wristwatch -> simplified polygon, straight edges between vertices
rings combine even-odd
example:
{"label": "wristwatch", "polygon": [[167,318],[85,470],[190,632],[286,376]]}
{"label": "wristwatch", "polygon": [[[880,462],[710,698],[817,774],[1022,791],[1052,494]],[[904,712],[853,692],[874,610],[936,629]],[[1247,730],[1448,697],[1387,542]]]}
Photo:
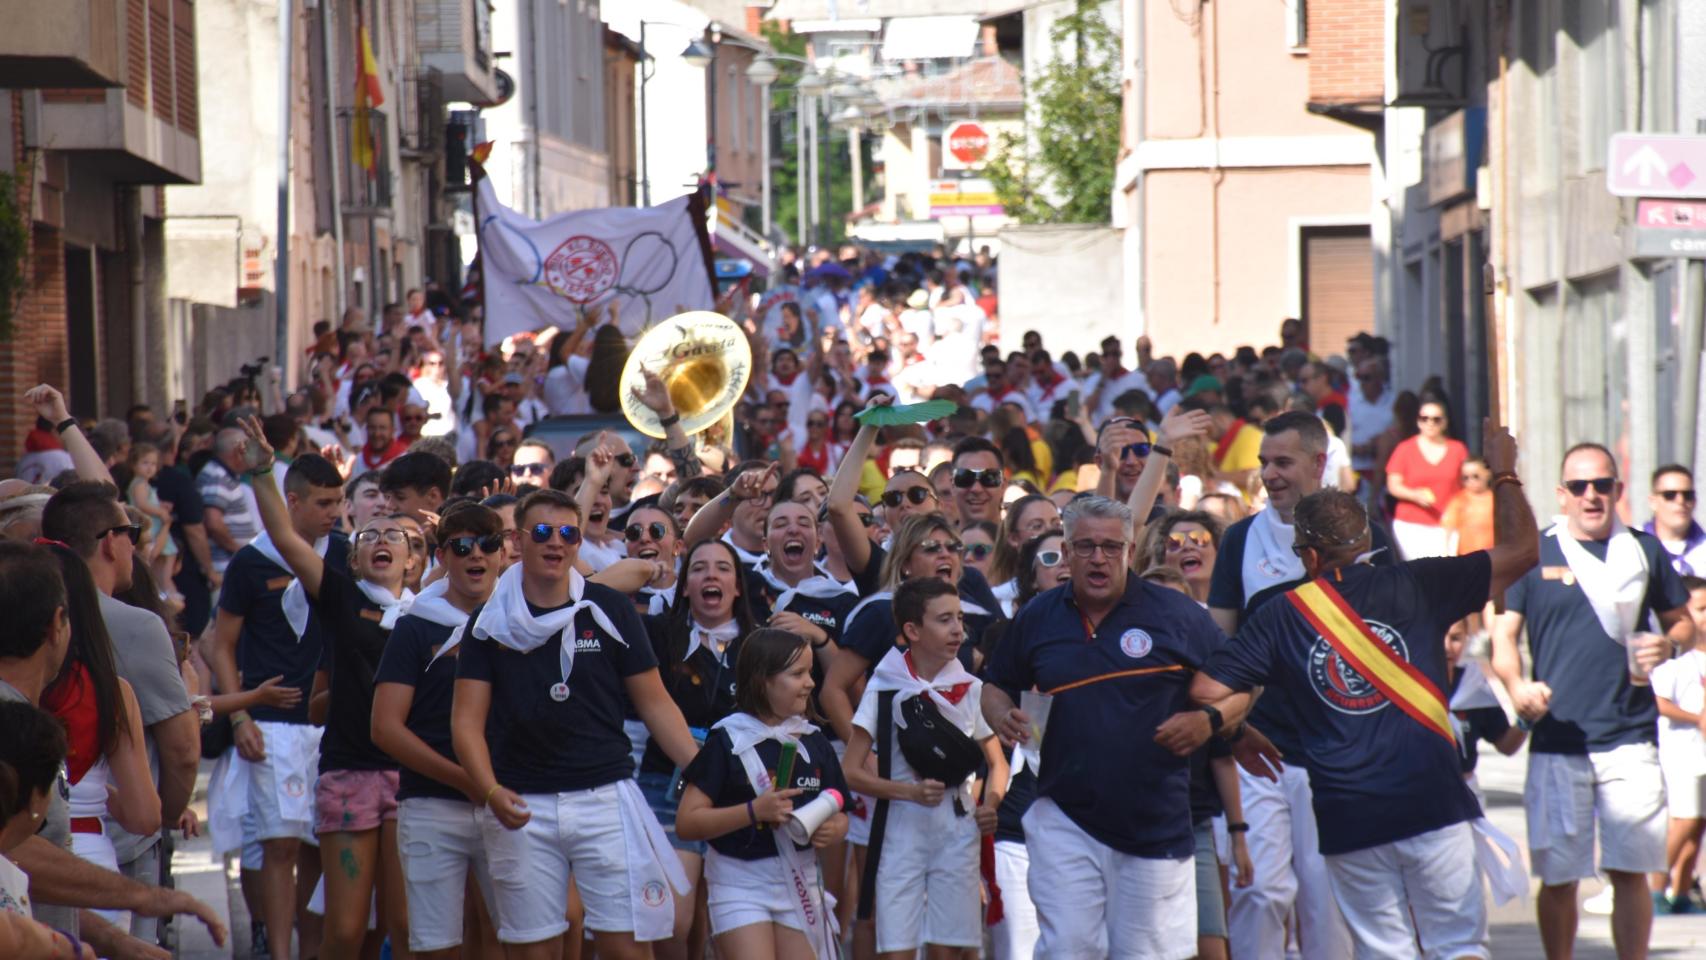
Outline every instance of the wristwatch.
{"label": "wristwatch", "polygon": [[1160,443],[1151,443],[1151,451],[1170,458],[1174,455],[1172,449]]}
{"label": "wristwatch", "polygon": [[1211,728],[1211,734],[1217,734],[1221,731],[1223,724],[1223,718],[1220,712],[1214,707],[1210,705],[1203,705],[1198,709],[1207,715]]}
{"label": "wristwatch", "polygon": [[67,430],[74,426],[77,426],[77,420],[73,417],[68,417],[54,425],[54,432],[60,436]]}

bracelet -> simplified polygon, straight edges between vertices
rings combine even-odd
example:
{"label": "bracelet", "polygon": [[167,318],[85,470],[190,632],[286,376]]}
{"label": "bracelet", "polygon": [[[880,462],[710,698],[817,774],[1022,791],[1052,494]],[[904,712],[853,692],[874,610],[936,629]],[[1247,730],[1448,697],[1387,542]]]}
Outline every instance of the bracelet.
{"label": "bracelet", "polygon": [[1248,832],[1249,828],[1248,823],[1242,822],[1228,822],[1226,828],[1229,833],[1239,833]]}
{"label": "bracelet", "polygon": [[1170,458],[1174,456],[1172,449],[1160,443],[1151,443],[1151,452],[1160,454]]}
{"label": "bracelet", "polygon": [[274,468],[276,461],[270,461],[264,465],[260,466],[247,471],[247,475],[251,477],[259,477],[270,474]]}
{"label": "bracelet", "polygon": [[489,807],[490,801],[492,797],[500,788],[502,784],[494,783],[484,796],[481,804]]}
{"label": "bracelet", "polygon": [[751,826],[756,827],[758,823],[755,812],[753,800],[748,800],[745,805],[748,813]]}
{"label": "bracelet", "polygon": [[233,730],[244,723],[250,722],[252,719],[245,711],[231,714],[230,723]]}
{"label": "bracelet", "polygon": [[73,417],[68,417],[54,425],[54,432],[59,435],[64,434],[66,430],[78,425],[77,420]]}
{"label": "bracelet", "polygon": [[681,418],[678,412],[659,419],[659,426],[666,429],[679,423]]}

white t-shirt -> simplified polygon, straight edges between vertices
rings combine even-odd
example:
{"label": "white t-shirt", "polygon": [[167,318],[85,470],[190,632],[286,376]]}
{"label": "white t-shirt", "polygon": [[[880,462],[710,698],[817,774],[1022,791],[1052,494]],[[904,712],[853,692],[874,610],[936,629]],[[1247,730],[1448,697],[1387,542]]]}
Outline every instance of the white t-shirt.
{"label": "white t-shirt", "polygon": [[544,378],[543,393],[545,403],[551,415],[556,416],[587,414],[591,412],[585,383],[589,367],[589,358],[577,355],[567,357],[565,364],[550,369]]}
{"label": "white t-shirt", "polygon": [[[939,711],[972,739],[980,742],[994,735],[980,708],[982,680],[972,679],[970,687],[960,702],[961,707],[970,704],[968,709],[951,714],[947,711]],[[874,740],[878,724],[877,709],[880,692],[872,685],[866,688],[853,717],[853,725],[866,731]],[[892,760],[890,780],[901,782],[919,782],[919,777],[909,765],[896,740],[889,744]],[[891,720],[891,738],[897,736],[895,725]]]}
{"label": "white t-shirt", "polygon": [[457,428],[455,404],[446,384],[436,382],[423,377],[414,381],[414,392],[423,400],[430,417],[421,430],[422,436],[435,437],[444,436],[454,433]]}
{"label": "white t-shirt", "polygon": [[1327,454],[1321,482],[1324,489],[1338,489],[1342,469],[1351,467],[1349,451],[1343,440],[1329,433]]}
{"label": "white t-shirt", "polygon": [[[1706,651],[1694,650],[1654,667],[1650,677],[1651,688],[1654,694],[1672,702],[1683,711],[1699,714],[1706,705]],[[1681,770],[1706,776],[1706,744],[1697,725],[1660,716],[1658,731],[1661,760],[1668,766],[1678,764]]]}
{"label": "white t-shirt", "polygon": [[583,539],[578,555],[589,564],[595,573],[599,572],[627,557],[622,540],[618,538],[607,544],[601,544],[589,539]]}

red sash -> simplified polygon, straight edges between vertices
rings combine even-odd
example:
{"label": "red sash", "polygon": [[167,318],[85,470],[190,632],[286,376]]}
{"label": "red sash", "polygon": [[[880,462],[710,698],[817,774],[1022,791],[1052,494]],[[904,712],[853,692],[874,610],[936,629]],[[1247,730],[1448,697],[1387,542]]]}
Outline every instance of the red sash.
{"label": "red sash", "polygon": [[1244,419],[1240,418],[1235,420],[1228,430],[1218,441],[1214,453],[1215,467],[1219,468],[1221,463],[1246,424]]}

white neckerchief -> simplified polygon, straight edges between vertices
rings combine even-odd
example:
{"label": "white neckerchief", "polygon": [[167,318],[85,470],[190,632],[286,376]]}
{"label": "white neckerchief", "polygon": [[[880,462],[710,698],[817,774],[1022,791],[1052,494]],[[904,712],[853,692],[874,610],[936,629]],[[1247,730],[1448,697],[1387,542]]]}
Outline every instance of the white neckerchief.
{"label": "white neckerchief", "polygon": [[763,554],[750,552],[741,547],[733,541],[732,530],[725,533],[720,539],[734,549],[740,562],[749,568],[754,567],[764,558]]}
{"label": "white neckerchief", "polygon": [[[629,644],[602,609],[584,597],[586,580],[579,572],[571,568],[569,579],[571,604],[536,618],[529,609],[522,587],[522,565],[518,563],[508,568],[500,577],[491,596],[470,628],[476,640],[493,640],[510,649],[524,653],[531,652],[572,627],[576,615],[584,610],[592,616],[596,624],[613,639],[625,646]],[[566,635],[560,646],[560,663],[563,693],[566,700],[568,680],[573,670],[576,638]],[[434,659],[443,656],[458,644],[469,627],[465,625],[454,631]]]}
{"label": "white neckerchief", "polygon": [[662,589],[654,589],[642,588],[641,592],[649,594],[647,613],[651,615],[663,615],[673,605],[679,580],[678,584]]}
{"label": "white neckerchief", "polygon": [[416,595],[405,586],[400,596],[394,596],[386,589],[364,579],[358,579],[356,584],[369,601],[381,608],[382,616],[380,623],[381,628],[387,630],[393,629],[398,618],[410,611]]}
{"label": "white neckerchief", "polygon": [[696,650],[702,648],[707,649],[722,665],[727,666],[725,656],[729,645],[740,636],[739,622],[733,618],[729,621],[714,628],[703,628],[695,621],[690,620],[689,642],[683,661],[689,660]]}
{"label": "white neckerchief", "polygon": [[[818,960],[831,960],[839,956],[839,930],[833,910],[833,900],[822,891],[815,850],[797,848],[784,829],[772,829],[784,886],[803,930]],[[818,729],[800,716],[789,717],[777,726],[769,726],[748,713],[737,711],[715,724],[714,729],[724,730],[755,794],[762,795],[776,785],[787,790],[792,784],[775,785],[755,748],[766,740],[797,744],[798,758],[810,761],[805,744],[799,739]]]}
{"label": "white neckerchief", "polygon": [[928,695],[947,719],[963,729],[975,723],[975,710],[980,709],[971,690],[955,704],[939,692],[975,680],[956,657],[952,659],[933,677],[927,680],[913,674],[906,661],[906,651],[894,647],[878,662],[867,689],[881,691],[896,690],[893,706],[895,724],[900,727],[905,727],[900,704],[916,695]]}
{"label": "white neckerchief", "polygon": [[[310,616],[309,600],[299,579],[294,576],[281,597],[281,609],[292,632],[299,643],[305,633]],[[277,548],[269,533],[263,531],[249,543],[271,562],[289,572],[294,573]],[[329,548],[330,539],[329,535],[319,539],[313,546],[317,555],[324,561]]]}
{"label": "white neckerchief", "polygon": [[1010,619],[1015,615],[1018,592],[1018,585],[1015,577],[1000,584],[991,586],[992,594],[1000,604],[1004,615]]}
{"label": "white neckerchief", "polygon": [[408,613],[442,626],[454,628],[463,625],[469,619],[469,614],[452,605],[448,599],[448,577],[444,577],[432,583],[415,596]]}
{"label": "white neckerchief", "polygon": [[838,581],[821,566],[814,564],[814,575],[803,579],[797,585],[789,586],[776,574],[767,555],[760,558],[754,569],[771,587],[779,591],[773,610],[777,612],[785,611],[797,596],[804,596],[818,600],[825,600],[845,595],[857,593],[857,588],[851,584]]}
{"label": "white neckerchief", "polygon": [[1455,692],[1450,696],[1449,709],[1453,711],[1467,710],[1501,706],[1479,663],[1472,660],[1467,660],[1459,666],[1459,679]]}
{"label": "white neckerchief", "polygon": [[1566,518],[1556,517],[1547,534],[1556,538],[1567,563],[1605,633],[1618,644],[1624,644],[1636,627],[1636,620],[1645,597],[1649,572],[1646,557],[1634,535],[1614,516],[1604,561],[1592,556],[1568,530]]}
{"label": "white neckerchief", "polygon": [[1241,571],[1244,606],[1258,593],[1278,584],[1302,579],[1306,575],[1301,561],[1292,551],[1294,536],[1293,527],[1280,521],[1276,510],[1270,507],[1257,513],[1250,523],[1244,549]]}

